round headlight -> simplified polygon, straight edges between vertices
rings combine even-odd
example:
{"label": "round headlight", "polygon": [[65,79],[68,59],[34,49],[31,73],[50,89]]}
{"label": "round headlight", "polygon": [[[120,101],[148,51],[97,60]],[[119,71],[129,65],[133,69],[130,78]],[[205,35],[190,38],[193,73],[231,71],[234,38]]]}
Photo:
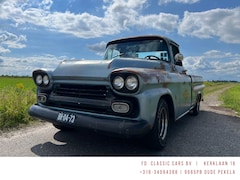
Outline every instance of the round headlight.
{"label": "round headlight", "polygon": [[43,79],[42,75],[37,75],[35,81],[37,85],[41,85],[43,83]]}
{"label": "round headlight", "polygon": [[123,88],[124,86],[124,79],[120,76],[116,76],[113,80],[113,85],[115,89],[119,90]]}
{"label": "round headlight", "polygon": [[128,76],[126,80],[125,85],[127,89],[133,91],[131,90],[135,90],[138,86],[138,81],[136,77],[134,76]]}
{"label": "round headlight", "polygon": [[49,81],[49,77],[46,75],[44,75],[43,78],[43,83],[44,85],[48,85],[50,80]]}

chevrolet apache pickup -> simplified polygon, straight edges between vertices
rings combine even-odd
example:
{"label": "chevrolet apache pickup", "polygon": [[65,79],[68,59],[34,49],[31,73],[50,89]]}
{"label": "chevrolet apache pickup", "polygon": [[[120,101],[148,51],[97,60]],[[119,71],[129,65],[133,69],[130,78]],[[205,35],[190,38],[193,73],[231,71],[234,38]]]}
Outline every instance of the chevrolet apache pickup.
{"label": "chevrolet apache pickup", "polygon": [[30,115],[53,123],[55,127],[61,129],[82,127],[114,134],[124,137],[142,137],[154,148],[161,149],[165,146],[172,122],[176,121],[185,115],[189,113],[196,115],[199,113],[200,103],[203,97],[204,84],[201,76],[188,75],[182,64],[183,56],[179,50],[179,45],[167,37],[148,35],[150,36],[141,36],[118,39],[107,43],[104,58],[103,60],[82,60],[76,61],[70,60],[61,62],[57,68],[53,71],[48,71],[40,69],[33,71],[33,79],[37,87],[37,103],[31,106],[29,110]]}

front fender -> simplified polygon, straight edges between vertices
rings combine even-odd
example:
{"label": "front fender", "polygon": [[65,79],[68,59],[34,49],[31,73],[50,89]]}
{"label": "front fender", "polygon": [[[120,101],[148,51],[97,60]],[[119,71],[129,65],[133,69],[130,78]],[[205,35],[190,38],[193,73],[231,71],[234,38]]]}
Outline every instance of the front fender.
{"label": "front fender", "polygon": [[166,95],[171,97],[173,100],[171,92],[168,88],[155,88],[153,89],[145,90],[145,91],[137,95],[138,101],[139,99],[140,111],[140,117],[143,119],[147,120],[152,127],[154,124],[156,114],[158,106],[159,101],[161,97],[166,96]]}

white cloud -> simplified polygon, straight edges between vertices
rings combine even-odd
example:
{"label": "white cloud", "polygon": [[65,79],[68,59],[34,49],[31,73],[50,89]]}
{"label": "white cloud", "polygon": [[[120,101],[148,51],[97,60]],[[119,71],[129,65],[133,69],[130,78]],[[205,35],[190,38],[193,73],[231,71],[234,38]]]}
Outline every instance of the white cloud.
{"label": "white cloud", "polygon": [[186,11],[184,14],[184,17],[181,22],[178,31],[180,35],[186,36],[191,35],[189,36],[194,36],[200,38],[206,38],[219,37],[220,40],[227,43],[240,43],[240,25],[239,27],[240,21],[240,8],[235,8],[233,9],[213,9],[208,11],[200,12],[190,12]]}
{"label": "white cloud", "polygon": [[20,35],[18,36],[12,33],[8,32],[3,32],[1,33],[0,31],[0,54],[7,53],[11,52],[10,49],[19,49],[24,48],[27,46],[21,42],[26,42],[27,40],[26,36],[24,35]]}
{"label": "white cloud", "polygon": [[151,28],[167,32],[170,32],[177,28],[179,19],[179,17],[180,16],[171,14],[165,13],[161,13],[157,15],[150,15],[142,16],[138,19],[140,20],[136,22],[136,25],[141,27],[144,28]]}
{"label": "white cloud", "polygon": [[12,52],[8,49],[0,46],[0,55],[5,53],[9,53]]}
{"label": "white cloud", "polygon": [[205,80],[231,80],[240,81],[240,54],[233,54],[229,52],[223,52],[216,50],[211,50],[204,53],[204,54],[200,56],[190,57],[186,57],[183,62],[184,67],[187,69],[189,74],[199,75],[203,76]]}
{"label": "white cloud", "polygon": [[85,12],[85,13],[76,14],[68,11],[64,12],[53,12],[49,11],[53,1],[48,0],[33,4],[36,1],[24,0],[14,0],[12,1],[5,1],[1,4],[0,9],[0,19],[9,20],[13,21],[17,26],[28,24],[32,24],[37,26],[41,26],[47,29],[64,33],[71,34],[78,37],[83,38],[87,38],[100,37],[104,35],[112,35],[117,34],[124,30],[135,27],[146,27],[169,32],[174,30],[177,26],[178,16],[176,15],[164,13],[154,14],[145,16],[141,16],[141,11],[148,2],[145,0],[141,0],[136,2],[135,0],[115,0],[111,1],[105,0],[105,5],[104,3],[103,9],[105,12],[103,17],[95,16]]}
{"label": "white cloud", "polygon": [[165,4],[172,2],[183,3],[187,4],[191,4],[201,1],[199,0],[159,0],[159,3],[160,5]]}
{"label": "white cloud", "polygon": [[205,57],[210,59],[213,58],[211,59],[222,58],[226,58],[228,57],[231,58],[240,56],[238,54],[234,55],[229,52],[226,52],[228,53],[222,51],[216,50],[211,50],[204,53],[204,55]]}
{"label": "white cloud", "polygon": [[[104,17],[98,17],[85,12],[81,14],[77,14],[69,12],[51,12],[49,11],[52,1],[48,1],[47,6],[42,6],[40,4],[36,7],[33,6],[30,0],[14,0],[12,1],[5,1],[1,4],[0,9],[0,19],[9,20],[13,21],[18,25],[25,24],[29,23],[37,26],[41,26],[51,30],[71,34],[78,37],[84,38],[99,37],[105,35],[109,35],[119,33],[121,29],[124,29],[126,25],[130,25],[126,22],[131,22],[138,12],[133,9],[142,5],[139,3],[134,3],[135,1],[131,0],[122,3],[125,3],[120,5],[119,1],[115,1],[107,7],[106,12]],[[120,8],[125,6],[125,4],[129,8]],[[43,5],[46,5],[46,3],[42,2]]]}
{"label": "white cloud", "polygon": [[64,60],[71,59],[71,58],[63,56],[59,57],[49,54],[45,54],[45,55],[36,56],[22,57],[6,57],[0,56],[1,61],[0,62],[0,69],[1,75],[8,75],[31,76],[33,70],[41,68],[50,70],[54,70],[61,61]]}
{"label": "white cloud", "polygon": [[53,3],[53,0],[42,0],[39,4],[40,7],[45,10],[50,10],[51,7]]}
{"label": "white cloud", "polygon": [[[190,12],[186,11],[182,20],[176,14],[165,13],[142,15],[141,12],[148,4],[147,0],[104,0],[103,8],[104,14],[102,17],[93,15],[88,13],[82,13],[76,14],[68,11],[64,12],[52,12],[50,11],[53,1],[51,0],[37,0],[33,1],[29,0],[13,0],[9,1],[2,1],[0,8],[0,19],[6,20],[10,20],[18,26],[29,24],[43,27],[50,30],[70,34],[82,38],[88,38],[101,37],[105,35],[114,35],[126,30],[128,30],[135,27],[144,29],[149,28],[167,32],[171,32],[177,29],[179,34],[183,36],[192,36],[200,38],[208,38],[217,37],[222,41],[228,43],[240,43],[240,25],[240,8],[228,9],[214,9],[202,12]],[[161,3],[167,3],[173,1],[180,3],[195,3],[200,0],[160,0]]]}
{"label": "white cloud", "polygon": [[140,11],[141,11],[146,3],[146,0],[138,0],[140,1],[132,0],[113,0],[112,3],[108,4],[108,6],[104,6],[105,14],[104,20],[109,23],[110,26],[119,28],[119,30],[123,29],[127,29],[129,26],[133,26],[138,23],[138,19]]}
{"label": "white cloud", "polygon": [[102,56],[104,55],[104,53],[106,46],[107,43],[103,41],[102,42],[90,45],[87,46],[90,50],[96,52],[97,55]]}

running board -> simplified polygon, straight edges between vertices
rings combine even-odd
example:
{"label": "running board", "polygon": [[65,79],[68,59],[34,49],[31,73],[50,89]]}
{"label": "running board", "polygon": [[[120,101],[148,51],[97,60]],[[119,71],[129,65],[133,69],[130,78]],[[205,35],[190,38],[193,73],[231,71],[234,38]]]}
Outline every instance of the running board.
{"label": "running board", "polygon": [[180,119],[191,111],[194,107],[193,105],[189,110],[177,117],[175,120],[176,121]]}

